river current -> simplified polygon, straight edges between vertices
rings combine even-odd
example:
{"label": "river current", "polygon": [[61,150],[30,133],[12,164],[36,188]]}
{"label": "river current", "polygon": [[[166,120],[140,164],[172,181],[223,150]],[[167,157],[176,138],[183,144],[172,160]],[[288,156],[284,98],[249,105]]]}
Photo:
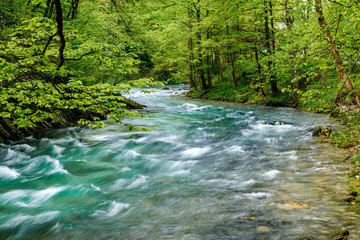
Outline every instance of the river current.
{"label": "river current", "polygon": [[19,141],[0,145],[0,239],[194,239],[333,239],[334,233],[344,226],[350,230],[352,240],[359,238],[356,226],[356,215],[343,200],[347,187],[346,166],[342,161],[346,154],[311,136],[311,132],[318,126],[333,124],[325,117],[292,109],[210,102],[187,99],[181,96],[187,86],[175,86],[167,90],[160,89],[150,94],[135,90],[128,94],[130,98],[148,106],[140,112],[146,114],[149,118],[125,119],[136,125],[151,128],[152,132],[131,131],[108,120],[104,129],[70,128],[48,132],[36,137],[29,137]]}

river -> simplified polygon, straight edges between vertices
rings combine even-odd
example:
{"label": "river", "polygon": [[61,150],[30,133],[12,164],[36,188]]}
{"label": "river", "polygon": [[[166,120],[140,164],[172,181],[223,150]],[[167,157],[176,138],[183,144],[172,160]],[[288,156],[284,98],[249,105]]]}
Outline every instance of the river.
{"label": "river", "polygon": [[37,137],[29,137],[20,141],[0,145],[0,239],[207,239],[333,239],[333,233],[345,226],[351,231],[351,239],[359,239],[359,233],[356,228],[357,216],[343,200],[347,189],[346,165],[342,161],[345,156],[344,152],[312,137],[311,133],[317,126],[334,124],[324,116],[298,111],[293,109],[211,102],[187,99],[179,95],[187,86],[175,86],[167,90],[160,89],[156,92],[146,94],[134,89],[128,96],[148,107],[140,112],[146,114],[149,118],[125,119],[137,125],[150,128],[153,132],[130,131],[108,120],[104,129],[70,128],[47,132]]}

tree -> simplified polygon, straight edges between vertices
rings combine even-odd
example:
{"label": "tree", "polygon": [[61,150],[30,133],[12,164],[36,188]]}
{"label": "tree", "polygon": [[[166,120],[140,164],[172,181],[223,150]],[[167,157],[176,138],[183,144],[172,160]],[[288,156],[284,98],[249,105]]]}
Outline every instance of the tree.
{"label": "tree", "polygon": [[326,37],[330,50],[333,61],[335,66],[339,81],[344,83],[345,88],[354,96],[357,106],[360,107],[360,97],[359,93],[353,84],[347,73],[345,69],[344,64],[339,51],[337,47],[336,43],[332,36],[324,16],[322,2],[321,0],[315,0],[315,6],[316,12],[318,16],[318,22],[320,26]]}

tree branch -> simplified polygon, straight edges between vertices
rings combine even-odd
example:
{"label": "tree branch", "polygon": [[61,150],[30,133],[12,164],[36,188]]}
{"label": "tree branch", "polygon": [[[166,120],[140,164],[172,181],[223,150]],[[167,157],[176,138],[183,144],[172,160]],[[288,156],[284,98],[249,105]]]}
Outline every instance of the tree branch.
{"label": "tree branch", "polygon": [[82,55],[78,58],[65,58],[65,60],[70,61],[75,61],[79,60],[85,56],[92,54],[98,51],[92,51],[87,53],[86,53]]}
{"label": "tree branch", "polygon": [[41,54],[39,55],[44,55],[49,45],[52,40],[58,33],[57,31],[54,35],[50,36],[49,37],[48,41],[43,50]]}
{"label": "tree branch", "polygon": [[334,3],[343,7],[350,8],[355,4],[358,4],[359,2],[360,1],[355,1],[350,5],[345,5],[334,0],[330,0],[328,1]]}

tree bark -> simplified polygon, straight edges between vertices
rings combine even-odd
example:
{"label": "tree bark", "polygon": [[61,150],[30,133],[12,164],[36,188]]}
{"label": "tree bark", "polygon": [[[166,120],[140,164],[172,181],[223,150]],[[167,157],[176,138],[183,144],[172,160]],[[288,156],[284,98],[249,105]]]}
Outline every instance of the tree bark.
{"label": "tree bark", "polygon": [[[207,78],[207,82],[208,88],[211,88],[212,87],[211,72],[210,55],[210,49],[208,48],[206,48],[206,66]],[[207,34],[206,36],[208,41],[211,37],[210,36],[210,30],[207,30]],[[209,12],[208,10],[207,14],[208,16]]]}
{"label": "tree bark", "polygon": [[223,76],[222,65],[220,56],[220,52],[218,49],[215,54],[216,63],[218,71],[218,77],[219,83],[222,83],[223,81]]}
{"label": "tree bark", "polygon": [[[202,89],[204,90],[208,89],[208,86],[205,79],[204,68],[202,51],[201,39],[202,41],[201,33],[200,29],[197,29],[197,34],[196,32],[197,39],[196,43],[198,47],[197,52],[198,50],[198,57],[199,65],[198,69],[200,74],[200,78]],[[201,17],[200,6],[199,7],[200,0],[198,0],[198,4],[196,7],[196,14],[198,26],[200,26],[201,21]]]}
{"label": "tree bark", "polygon": [[237,88],[238,86],[237,80],[236,77],[236,72],[234,64],[234,57],[233,52],[230,52],[229,54],[229,58],[232,69],[232,75],[234,87]]}
{"label": "tree bark", "polygon": [[54,0],[54,4],[56,9],[56,16],[57,28],[57,32],[60,38],[59,55],[59,63],[57,69],[58,71],[63,65],[65,60],[64,55],[64,51],[66,43],[63,31],[63,16],[61,4],[60,0]]}
{"label": "tree bark", "polygon": [[[264,10],[264,20],[265,40],[266,38],[265,45],[266,46],[268,53],[268,57],[270,57],[270,60],[268,60],[268,69],[270,76],[270,84],[273,96],[279,92],[277,85],[277,83],[275,77],[272,72],[273,70],[274,64],[271,58],[274,52],[275,48],[274,36],[273,32],[274,30],[272,29],[270,33],[269,20],[268,1],[266,0],[264,2],[265,9]],[[269,7],[271,20],[270,20],[273,29],[272,4],[270,0]]]}
{"label": "tree bark", "polygon": [[331,55],[335,65],[339,81],[341,82],[344,81],[344,85],[348,92],[352,94],[355,99],[356,104],[360,109],[360,98],[359,93],[349,78],[345,69],[343,61],[341,57],[340,53],[336,47],[336,43],[331,34],[325,19],[323,12],[322,5],[322,1],[320,0],[315,0],[315,6],[316,12],[318,16],[318,23],[325,35],[330,48]]}
{"label": "tree bark", "polygon": [[192,32],[191,13],[191,9],[189,6],[188,10],[189,26],[189,33],[188,46],[189,54],[188,58],[189,74],[189,79],[190,89],[195,88],[197,91],[197,88],[196,83],[194,78],[193,59],[193,43]]}

